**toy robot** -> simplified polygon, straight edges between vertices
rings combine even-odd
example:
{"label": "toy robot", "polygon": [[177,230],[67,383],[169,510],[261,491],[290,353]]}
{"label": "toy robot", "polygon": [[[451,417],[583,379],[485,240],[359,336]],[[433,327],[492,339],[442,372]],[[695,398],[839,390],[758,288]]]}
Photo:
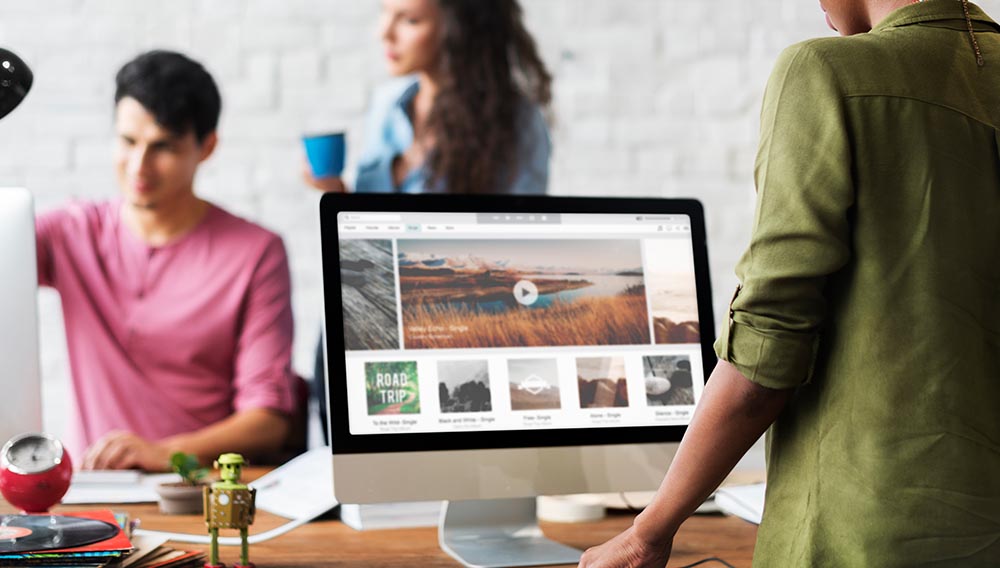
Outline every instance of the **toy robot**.
{"label": "toy robot", "polygon": [[210,561],[204,568],[225,568],[224,564],[219,563],[218,546],[219,529],[239,529],[241,541],[241,564],[234,564],[234,568],[255,568],[248,560],[248,527],[254,522],[256,490],[240,483],[241,469],[246,462],[240,454],[228,453],[220,456],[213,466],[220,470],[221,481],[212,483],[210,487],[205,487],[203,492],[205,521],[211,537]]}

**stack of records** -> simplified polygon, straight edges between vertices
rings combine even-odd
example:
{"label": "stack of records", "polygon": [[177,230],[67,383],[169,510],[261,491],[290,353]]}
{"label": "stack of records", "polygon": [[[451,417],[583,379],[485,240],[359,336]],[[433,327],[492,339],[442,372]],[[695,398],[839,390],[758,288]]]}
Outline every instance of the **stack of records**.
{"label": "stack of records", "polygon": [[56,515],[0,515],[0,566],[51,566],[98,567],[122,560],[132,552],[133,548],[125,532],[117,523],[115,516],[111,511],[104,510]]}
{"label": "stack of records", "polygon": [[168,538],[151,535],[140,535],[132,539],[134,549],[133,554],[121,561],[107,565],[111,568],[202,568],[206,562],[206,556],[200,552],[177,550],[164,545]]}
{"label": "stack of records", "polygon": [[148,555],[135,562],[124,561],[120,564],[109,564],[108,567],[137,568],[202,568],[206,563],[206,555],[200,552],[176,550],[169,547],[161,546]]}

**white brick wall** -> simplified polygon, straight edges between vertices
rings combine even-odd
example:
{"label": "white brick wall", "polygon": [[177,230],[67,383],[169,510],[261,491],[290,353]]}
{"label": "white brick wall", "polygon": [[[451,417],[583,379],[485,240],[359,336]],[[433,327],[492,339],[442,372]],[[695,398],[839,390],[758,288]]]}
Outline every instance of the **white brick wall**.
{"label": "white brick wall", "polygon": [[[16,49],[33,67],[37,82],[27,102],[0,124],[0,185],[27,185],[43,210],[73,197],[104,198],[117,194],[110,165],[113,76],[118,67],[140,51],[156,47],[178,49],[205,63],[220,83],[224,98],[220,149],[201,173],[196,187],[203,196],[283,234],[291,256],[296,324],[295,367],[308,376],[319,322],[320,295],[317,196],[300,182],[299,134],[305,129],[347,127],[351,149],[358,149],[365,107],[374,87],[385,78],[375,34],[378,0],[0,0],[0,45]],[[715,313],[721,318],[736,280],[732,270],[748,238],[754,197],[751,177],[761,93],[773,60],[784,46],[804,38],[830,34],[815,0],[523,0],[529,23],[556,78],[552,194],[687,196],[700,198],[707,208]],[[68,372],[57,296],[44,292],[41,299],[43,357],[49,429],[59,434],[65,426]],[[1000,0],[982,0],[981,6],[1000,16]]]}

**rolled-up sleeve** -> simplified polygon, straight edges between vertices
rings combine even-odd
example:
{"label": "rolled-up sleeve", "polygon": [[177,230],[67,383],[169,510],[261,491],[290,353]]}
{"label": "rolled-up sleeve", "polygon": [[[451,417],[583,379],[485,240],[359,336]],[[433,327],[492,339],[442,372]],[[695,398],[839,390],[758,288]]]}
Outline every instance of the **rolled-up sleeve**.
{"label": "rolled-up sleeve", "polygon": [[854,201],[850,138],[842,93],[833,71],[807,43],[789,47],[780,57],[766,90],[761,123],[761,140],[754,174],[758,196],[751,242],[736,270],[740,282],[715,347],[719,358],[731,363],[750,380],[768,388],[782,389],[795,387],[810,380],[827,311],[826,286],[830,276],[842,268],[851,257],[849,211]]}
{"label": "rolled-up sleeve", "polygon": [[234,407],[238,411],[256,408],[270,408],[290,415],[295,409],[295,376],[291,367],[293,332],[290,277],[286,252],[280,238],[274,237],[269,243],[254,273],[248,293],[236,354],[234,383],[235,389]]}
{"label": "rolled-up sleeve", "polygon": [[56,286],[55,255],[55,249],[61,245],[61,240],[63,235],[62,230],[69,214],[62,209],[47,212],[36,217],[35,223],[37,268],[39,285],[52,287]]}

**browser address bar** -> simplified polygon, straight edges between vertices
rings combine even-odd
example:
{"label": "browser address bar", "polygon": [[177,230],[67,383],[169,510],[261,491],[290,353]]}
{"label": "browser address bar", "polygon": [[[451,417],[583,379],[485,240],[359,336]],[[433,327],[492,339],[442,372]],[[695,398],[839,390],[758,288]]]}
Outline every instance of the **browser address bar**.
{"label": "browser address bar", "polygon": [[652,226],[636,225],[514,225],[472,224],[424,224],[421,229],[425,232],[456,232],[498,234],[524,233],[537,234],[556,234],[577,232],[594,233],[646,233],[657,232],[657,225]]}
{"label": "browser address bar", "polygon": [[402,217],[398,214],[380,214],[376,213],[364,214],[366,213],[358,214],[353,213],[349,214],[344,214],[344,221],[380,221],[387,222],[400,221]]}
{"label": "browser address bar", "polygon": [[444,234],[457,233],[493,234],[566,234],[578,232],[590,234],[608,234],[612,233],[623,234],[675,233],[690,232],[689,226],[668,224],[658,225],[530,225],[458,224],[431,223],[427,224],[403,226],[399,225],[381,226],[372,224],[362,225],[341,224],[341,229],[350,232],[396,232]]}

